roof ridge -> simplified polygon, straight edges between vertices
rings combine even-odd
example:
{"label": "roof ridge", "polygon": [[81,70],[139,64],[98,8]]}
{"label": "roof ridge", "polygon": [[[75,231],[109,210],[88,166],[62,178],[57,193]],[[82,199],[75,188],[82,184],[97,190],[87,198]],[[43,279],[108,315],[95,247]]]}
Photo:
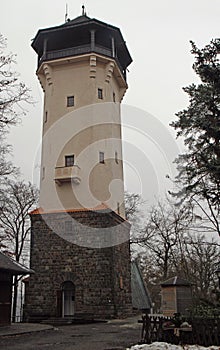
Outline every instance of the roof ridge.
{"label": "roof ridge", "polygon": [[84,22],[91,20],[92,19],[85,14],[82,15],[75,17],[77,18],[72,19],[72,20],[68,18],[66,22],[60,26],[66,26],[74,24],[76,24]]}

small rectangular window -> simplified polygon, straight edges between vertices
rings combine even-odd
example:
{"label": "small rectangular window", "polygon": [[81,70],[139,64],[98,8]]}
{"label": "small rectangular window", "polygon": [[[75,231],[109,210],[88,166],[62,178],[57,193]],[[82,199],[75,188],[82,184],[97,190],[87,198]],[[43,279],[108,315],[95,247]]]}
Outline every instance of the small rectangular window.
{"label": "small rectangular window", "polygon": [[119,281],[120,289],[123,289],[124,287],[123,278],[120,274]]}
{"label": "small rectangular window", "polygon": [[68,96],[67,99],[67,107],[71,107],[74,106],[74,96]]}
{"label": "small rectangular window", "polygon": [[99,163],[104,163],[104,152],[99,152]]}
{"label": "small rectangular window", "polygon": [[114,91],[113,94],[113,102],[116,102],[116,96]]}
{"label": "small rectangular window", "polygon": [[65,166],[68,167],[75,165],[74,164],[74,155],[67,155],[69,156],[65,156]]}
{"label": "small rectangular window", "polygon": [[42,170],[42,181],[45,177],[45,167],[43,167]]}
{"label": "small rectangular window", "polygon": [[120,214],[120,204],[121,203],[117,202],[117,213]]}
{"label": "small rectangular window", "polygon": [[70,219],[69,221],[65,221],[65,233],[72,233],[72,222]]}
{"label": "small rectangular window", "polygon": [[45,115],[45,124],[47,122],[48,116],[48,112],[46,110]]}
{"label": "small rectangular window", "polygon": [[100,88],[98,88],[98,99],[103,99],[103,90]]}
{"label": "small rectangular window", "polygon": [[119,152],[115,151],[115,161],[118,165],[118,153]]}

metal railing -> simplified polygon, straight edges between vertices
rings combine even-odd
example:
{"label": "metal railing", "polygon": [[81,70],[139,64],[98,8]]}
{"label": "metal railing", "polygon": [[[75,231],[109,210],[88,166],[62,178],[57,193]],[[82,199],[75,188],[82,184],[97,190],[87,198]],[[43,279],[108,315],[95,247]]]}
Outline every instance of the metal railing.
{"label": "metal railing", "polygon": [[126,73],[121,66],[119,61],[117,57],[113,57],[112,50],[108,48],[104,47],[100,45],[96,45],[92,48],[91,44],[85,44],[87,45],[82,45],[74,47],[63,49],[61,50],[49,51],[42,55],[39,59],[38,63],[38,67],[40,66],[42,62],[49,60],[53,60],[68,57],[73,56],[90,53],[92,52],[106,56],[115,59],[126,82]]}

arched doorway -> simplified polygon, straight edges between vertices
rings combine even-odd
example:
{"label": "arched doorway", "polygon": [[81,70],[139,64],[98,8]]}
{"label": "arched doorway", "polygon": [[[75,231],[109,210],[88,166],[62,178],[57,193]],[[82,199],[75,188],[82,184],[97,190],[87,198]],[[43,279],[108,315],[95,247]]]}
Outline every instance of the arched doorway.
{"label": "arched doorway", "polygon": [[62,285],[62,317],[71,316],[75,315],[74,314],[74,309],[75,291],[75,287],[72,281],[65,281]]}

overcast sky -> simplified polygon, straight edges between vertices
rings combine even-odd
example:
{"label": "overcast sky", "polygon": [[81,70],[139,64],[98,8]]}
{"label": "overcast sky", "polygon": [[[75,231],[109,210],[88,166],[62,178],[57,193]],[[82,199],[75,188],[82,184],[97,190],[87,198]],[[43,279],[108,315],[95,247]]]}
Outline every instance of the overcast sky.
{"label": "overcast sky", "polygon": [[[200,48],[209,43],[211,39],[219,37],[220,29],[219,21],[220,15],[220,0],[187,0],[183,1],[173,0],[138,0],[134,1],[116,0],[107,1],[101,0],[85,0],[87,15],[116,26],[120,28],[133,60],[129,68],[128,79],[129,88],[123,101],[125,108],[123,112],[123,120],[125,124],[124,135],[127,145],[124,151],[126,167],[126,174],[125,185],[128,190],[143,193],[145,198],[151,190],[153,197],[164,191],[161,178],[165,179],[165,174],[172,171],[170,161],[177,151],[179,146],[174,147],[174,133],[168,125],[175,117],[175,113],[186,107],[188,102],[186,94],[182,91],[182,87],[198,80],[192,69],[193,57],[190,53],[190,40],[194,41]],[[43,97],[40,85],[35,75],[37,59],[35,52],[31,48],[31,40],[36,34],[38,29],[58,25],[64,23],[66,3],[68,3],[68,16],[71,20],[81,14],[82,1],[78,0],[37,0],[0,0],[1,8],[0,14],[1,32],[8,40],[8,50],[17,54],[17,71],[21,74],[21,78],[31,89],[36,105],[28,107],[28,113],[21,126],[15,128],[12,133],[11,138],[14,148],[14,160],[16,165],[20,166],[25,178],[37,182],[37,166],[35,156],[41,136],[41,126]],[[143,161],[147,166],[146,171],[142,171]],[[140,130],[145,131],[140,138]],[[137,154],[132,150],[137,147]]]}

